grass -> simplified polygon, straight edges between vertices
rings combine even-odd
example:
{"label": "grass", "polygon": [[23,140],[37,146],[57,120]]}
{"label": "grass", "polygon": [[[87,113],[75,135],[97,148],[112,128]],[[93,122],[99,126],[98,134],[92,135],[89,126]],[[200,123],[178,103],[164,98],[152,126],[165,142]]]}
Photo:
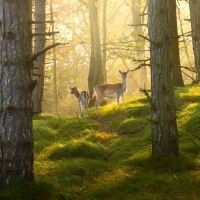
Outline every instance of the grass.
{"label": "grass", "polygon": [[9,200],[174,200],[196,200],[200,199],[200,108],[200,85],[176,88],[175,93],[177,109],[177,120],[179,132],[179,143],[180,155],[176,157],[151,156],[151,125],[148,119],[150,118],[150,107],[145,97],[126,99],[125,103],[127,107],[118,109],[115,103],[99,108],[99,116],[94,115],[94,108],[89,109],[89,119],[65,116],[60,118],[49,115],[38,115],[34,116],[35,159],[35,182],[13,186],[8,189],[1,189],[0,194],[0,199]]}

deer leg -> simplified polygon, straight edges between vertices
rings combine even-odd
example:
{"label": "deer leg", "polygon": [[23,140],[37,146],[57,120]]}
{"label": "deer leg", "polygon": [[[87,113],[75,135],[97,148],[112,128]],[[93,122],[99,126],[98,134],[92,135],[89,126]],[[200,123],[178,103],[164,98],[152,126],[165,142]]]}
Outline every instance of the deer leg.
{"label": "deer leg", "polygon": [[119,99],[120,97],[117,93],[116,99],[118,107],[119,107]]}
{"label": "deer leg", "polygon": [[97,100],[96,98],[95,105],[95,111],[97,115],[98,113],[98,107],[103,99],[104,98],[98,98]]}
{"label": "deer leg", "polygon": [[78,102],[79,106],[80,114],[81,116],[82,110],[82,106],[80,102]]}
{"label": "deer leg", "polygon": [[123,94],[121,97],[123,107],[124,107],[124,103]]}
{"label": "deer leg", "polygon": [[87,118],[88,116],[88,106],[85,105],[84,108],[84,117]]}

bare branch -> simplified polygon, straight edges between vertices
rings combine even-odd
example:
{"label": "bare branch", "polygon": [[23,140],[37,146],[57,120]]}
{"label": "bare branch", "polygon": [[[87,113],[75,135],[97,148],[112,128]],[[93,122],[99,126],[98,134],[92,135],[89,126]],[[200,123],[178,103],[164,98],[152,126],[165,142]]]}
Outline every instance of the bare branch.
{"label": "bare branch", "polygon": [[52,44],[47,46],[43,48],[31,56],[28,60],[28,62],[32,62],[33,61],[39,56],[49,50],[59,45],[65,45],[67,44],[59,43],[54,43]]}
{"label": "bare branch", "polygon": [[160,44],[156,42],[151,40],[148,38],[140,34],[139,35],[139,36],[145,39],[146,40],[147,40],[152,43],[156,45],[158,45]]}

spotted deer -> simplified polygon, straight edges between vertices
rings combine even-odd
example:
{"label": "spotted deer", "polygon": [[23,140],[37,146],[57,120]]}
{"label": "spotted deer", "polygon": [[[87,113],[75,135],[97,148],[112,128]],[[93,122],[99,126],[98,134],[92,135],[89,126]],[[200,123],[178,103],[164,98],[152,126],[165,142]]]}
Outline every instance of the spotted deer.
{"label": "spotted deer", "polygon": [[95,111],[97,115],[98,113],[98,107],[103,99],[104,99],[104,97],[112,98],[116,97],[116,100],[119,107],[119,99],[121,95],[121,98],[123,106],[124,106],[124,102],[123,95],[125,94],[126,90],[126,81],[127,75],[129,72],[129,70],[125,71],[127,72],[121,72],[119,69],[119,73],[120,73],[122,78],[122,82],[121,83],[107,84],[99,84],[94,87],[94,91],[93,98],[96,97],[95,104]]}
{"label": "spotted deer", "polygon": [[76,86],[71,88],[70,86],[71,94],[74,94],[78,101],[79,109],[80,109],[80,113],[82,113],[82,106],[84,109],[84,117],[87,118],[88,116],[88,106],[90,98],[89,95],[88,91],[83,91],[79,92]]}

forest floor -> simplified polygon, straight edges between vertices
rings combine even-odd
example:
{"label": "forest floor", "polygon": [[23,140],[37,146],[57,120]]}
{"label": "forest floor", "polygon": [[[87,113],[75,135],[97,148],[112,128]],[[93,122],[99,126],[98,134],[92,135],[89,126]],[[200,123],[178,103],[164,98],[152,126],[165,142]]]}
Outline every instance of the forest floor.
{"label": "forest floor", "polygon": [[62,200],[137,200],[186,200],[190,199],[195,200],[200,199],[200,89],[200,85],[195,85],[182,88],[176,88],[175,93],[177,112],[177,120],[179,135],[179,151],[180,155],[176,157],[151,156],[151,125],[150,120],[151,116],[149,103],[145,96],[138,98],[125,98],[125,108],[118,109],[115,103],[100,107],[98,117],[94,112],[94,108],[90,108],[88,119],[80,118],[76,116],[72,117],[67,116],[59,118],[55,116],[43,114],[34,116],[35,182],[16,186],[1,191],[0,195],[0,199],[19,200]]}

